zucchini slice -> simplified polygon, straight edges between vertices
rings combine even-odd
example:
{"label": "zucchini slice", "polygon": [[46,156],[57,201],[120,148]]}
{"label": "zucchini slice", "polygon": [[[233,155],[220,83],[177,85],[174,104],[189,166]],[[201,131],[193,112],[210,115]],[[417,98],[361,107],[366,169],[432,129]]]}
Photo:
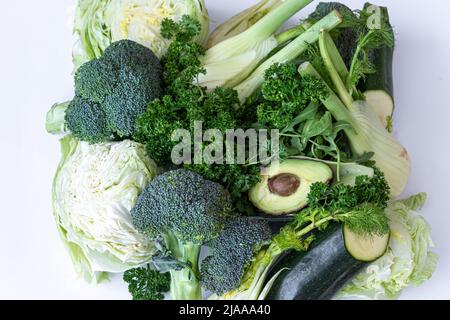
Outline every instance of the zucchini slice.
{"label": "zucchini slice", "polygon": [[344,225],[343,230],[345,247],[352,257],[359,261],[366,262],[371,262],[376,260],[382,256],[386,251],[389,243],[390,235],[389,233],[385,235],[381,236],[377,235],[370,236],[366,235],[360,235],[353,232]]}

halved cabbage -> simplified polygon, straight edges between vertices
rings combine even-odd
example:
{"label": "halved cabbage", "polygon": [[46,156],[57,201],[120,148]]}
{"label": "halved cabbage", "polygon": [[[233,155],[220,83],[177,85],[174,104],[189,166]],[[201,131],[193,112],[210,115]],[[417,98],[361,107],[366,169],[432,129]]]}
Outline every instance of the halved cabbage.
{"label": "halved cabbage", "polygon": [[145,147],[137,143],[130,141],[92,145],[84,142],[79,142],[70,136],[61,139],[62,159],[53,182],[53,203],[54,215],[60,235],[70,254],[77,273],[88,281],[100,281],[108,277],[106,272],[121,272],[148,262],[156,250],[154,243],[140,235],[133,227],[131,221],[130,211],[142,190],[157,174],[156,164],[146,155]]}
{"label": "halved cabbage", "polygon": [[202,44],[207,41],[209,21],[204,0],[79,0],[76,13],[74,30],[79,39],[74,48],[73,55],[75,70],[82,64],[95,58],[99,58],[107,47],[113,42],[124,39],[130,39],[148,47],[160,58],[164,55],[170,42],[160,36],[160,24],[165,17],[178,21],[184,15],[189,15],[196,18],[202,25],[202,31],[198,38],[198,42]]}

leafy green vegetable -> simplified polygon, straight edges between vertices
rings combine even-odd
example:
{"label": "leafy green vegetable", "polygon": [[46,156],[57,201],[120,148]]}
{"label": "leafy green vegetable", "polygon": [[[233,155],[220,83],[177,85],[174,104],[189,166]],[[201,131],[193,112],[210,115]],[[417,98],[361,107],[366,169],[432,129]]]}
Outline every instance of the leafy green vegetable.
{"label": "leafy green vegetable", "polygon": [[232,215],[230,199],[225,189],[219,184],[206,180],[201,175],[181,169],[174,171],[169,171],[157,177],[147,186],[139,197],[135,206],[131,211],[133,224],[139,232],[153,238],[160,236],[164,238],[166,247],[172,254],[175,259],[190,266],[182,269],[171,270],[171,286],[170,291],[173,299],[201,299],[201,290],[198,279],[199,275],[198,266],[200,249],[203,244],[217,237],[221,232],[225,224],[226,219]]}
{"label": "leafy green vegetable", "polygon": [[156,251],[155,244],[141,235],[132,225],[130,211],[146,184],[156,176],[157,172],[156,164],[147,156],[144,146],[128,140],[121,142],[90,145],[84,142],[79,142],[70,136],[61,139],[62,158],[54,179],[52,200],[54,216],[60,236],[71,256],[76,272],[88,281],[101,281],[107,278],[106,272],[118,273],[148,262]]}
{"label": "leafy green vegetable", "polygon": [[75,69],[89,61],[101,57],[108,46],[117,41],[127,39],[135,41],[152,50],[158,58],[163,57],[171,41],[161,35],[160,26],[163,19],[168,18],[178,22],[183,15],[189,15],[198,20],[202,26],[202,31],[196,39],[197,43],[203,43],[208,35],[208,17],[204,0],[152,0],[148,1],[130,0],[78,0],[77,10],[75,20],[75,33],[79,38],[73,52],[73,58]]}
{"label": "leafy green vegetable", "polygon": [[341,130],[351,126],[343,122],[334,122],[329,112],[319,106],[319,101],[327,96],[328,92],[323,83],[312,77],[299,77],[295,63],[287,63],[285,64],[273,64],[266,72],[264,82],[261,89],[261,97],[258,102],[257,111],[258,126],[261,127],[281,130],[281,140],[282,158],[301,155],[315,158],[335,160],[340,161],[348,156],[339,150],[342,138]]}
{"label": "leafy green vegetable", "polygon": [[424,205],[427,196],[422,193],[403,200],[390,202],[386,210],[386,214],[389,219],[389,224],[391,231],[390,243],[387,253],[375,262],[371,264],[361,273],[353,279],[337,296],[341,299],[353,298],[366,299],[393,299],[398,297],[403,289],[412,284],[419,285],[431,277],[436,267],[437,255],[430,250],[433,245],[430,234],[430,228],[426,221],[415,211]]}
{"label": "leafy green vegetable", "polygon": [[346,80],[346,85],[349,91],[358,84],[362,78],[363,80],[367,74],[375,73],[376,70],[371,60],[370,55],[371,50],[380,48],[384,46],[393,47],[394,45],[394,35],[391,27],[385,24],[384,20],[380,20],[383,22],[381,28],[370,29],[367,33],[359,35],[356,47],[350,66],[349,74]]}
{"label": "leafy green vegetable", "polygon": [[374,204],[383,209],[385,208],[389,199],[389,186],[386,181],[383,174],[379,169],[375,168],[373,177],[363,176],[356,177],[354,185],[337,184],[329,185],[322,183],[317,183],[312,185],[308,198],[309,207],[329,211],[346,211],[364,203],[369,203]]}
{"label": "leafy green vegetable", "polygon": [[45,125],[48,133],[53,134],[63,134],[68,132],[64,118],[65,118],[66,111],[70,103],[70,102],[58,103],[54,104],[51,109],[47,112]]}
{"label": "leafy green vegetable", "polygon": [[[200,58],[204,52],[202,47],[192,41],[200,29],[200,25],[190,17],[184,16],[178,24],[168,20],[163,21],[162,34],[173,39],[167,54],[163,59],[164,75],[168,93],[160,99],[155,100],[150,103],[145,113],[137,119],[137,128],[134,138],[147,145],[148,152],[159,164],[170,163],[171,150],[179,142],[171,141],[172,134],[175,129],[187,129],[194,137],[194,121],[202,121],[202,130],[218,129],[224,132],[228,129],[246,128],[246,115],[241,111],[237,111],[236,106],[240,103],[235,90],[218,87],[212,91],[208,91],[196,83],[197,75],[204,71],[200,62]],[[259,170],[257,166],[209,164],[186,164],[186,168],[201,174],[206,178],[224,184],[230,191],[235,199],[240,199],[241,193],[246,191],[259,181]],[[210,145],[206,143],[202,147]]]}
{"label": "leafy green vegetable", "polygon": [[152,269],[148,266],[128,270],[123,274],[123,279],[128,285],[128,289],[134,300],[164,300],[164,294],[162,293],[169,291],[170,287],[170,274],[166,273],[161,273]]}

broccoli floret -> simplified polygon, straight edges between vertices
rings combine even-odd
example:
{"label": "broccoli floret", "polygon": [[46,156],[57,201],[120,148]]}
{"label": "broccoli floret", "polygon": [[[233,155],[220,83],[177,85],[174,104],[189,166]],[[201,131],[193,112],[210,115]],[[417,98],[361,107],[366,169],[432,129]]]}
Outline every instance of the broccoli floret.
{"label": "broccoli floret", "polygon": [[117,71],[114,65],[105,63],[103,59],[96,59],[82,65],[77,71],[75,75],[75,92],[76,96],[97,103],[102,103],[107,96],[113,93],[118,81]]}
{"label": "broccoli floret", "polygon": [[228,221],[223,232],[219,237],[212,241],[210,245],[211,251],[211,255],[205,258],[201,266],[201,279],[203,286],[214,293],[221,294],[236,289],[239,285],[244,274],[246,268],[252,260],[255,254],[271,237],[271,231],[267,222],[262,220],[258,220],[247,217],[240,217]]}
{"label": "broccoli floret", "polygon": [[102,109],[99,104],[93,102],[76,96],[70,103],[65,114],[65,121],[70,132],[78,139],[91,143],[98,143],[110,139],[113,133],[109,130],[105,113]]}
{"label": "broccoli floret", "polygon": [[166,273],[161,273],[150,268],[150,266],[146,266],[129,270],[124,273],[123,279],[128,285],[128,289],[134,300],[164,300],[164,292],[168,292],[170,288],[170,274]]}
{"label": "broccoli floret", "polygon": [[[91,104],[97,103],[96,108],[102,110],[106,119],[108,135],[101,135],[89,136],[89,131],[79,131],[86,127],[90,127],[99,122],[86,117],[67,117],[67,124],[74,135],[83,140],[90,142],[102,142],[111,138],[111,133],[120,138],[131,137],[135,130],[137,117],[145,113],[148,103],[162,95],[162,67],[160,62],[150,49],[130,40],[121,40],[109,46],[101,58],[88,62],[80,67],[75,76],[75,100],[83,99]],[[98,129],[90,128],[94,132],[104,132],[104,121]],[[71,112],[71,106],[67,112]]]}
{"label": "broccoli floret", "polygon": [[178,261],[191,267],[178,270],[171,270],[172,283],[171,288],[172,299],[201,299],[201,291],[198,279],[198,262],[201,246],[219,235],[224,227],[227,218],[232,215],[230,199],[226,190],[219,184],[206,180],[201,175],[181,169],[164,173],[153,180],[144,190],[139,197],[135,206],[131,211],[132,223],[138,231],[150,237],[162,236],[167,248]]}

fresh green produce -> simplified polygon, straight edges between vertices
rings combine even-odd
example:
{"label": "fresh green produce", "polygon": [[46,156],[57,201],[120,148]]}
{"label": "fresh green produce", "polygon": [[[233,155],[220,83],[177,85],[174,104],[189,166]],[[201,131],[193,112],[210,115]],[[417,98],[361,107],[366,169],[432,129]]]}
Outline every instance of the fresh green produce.
{"label": "fresh green produce", "polygon": [[[318,234],[308,251],[300,252],[291,252],[276,263],[274,270],[282,270],[277,276],[266,298],[269,300],[322,300],[331,299],[339,289],[343,287],[350,278],[362,270],[366,264],[358,259],[353,255],[351,250],[354,246],[358,247],[364,239],[356,237],[350,240],[346,237],[341,224],[333,224],[324,231]],[[370,255],[370,259],[375,259],[380,257],[386,251],[389,234],[378,237],[371,237],[365,241],[371,242],[364,252],[366,256]],[[276,275],[269,273],[269,278]],[[347,230],[347,234],[354,234]]]}
{"label": "fresh green produce", "polygon": [[202,288],[213,293],[210,299],[254,300],[267,299],[396,298],[407,285],[421,283],[431,277],[437,262],[427,222],[415,212],[425,201],[424,193],[399,202],[396,198],[404,190],[410,171],[408,152],[392,135],[393,91],[392,67],[395,38],[386,8],[367,4],[360,10],[353,10],[339,2],[320,2],[312,14],[288,29],[283,24],[313,0],[261,0],[218,27],[207,40],[209,22],[203,0],[79,0],[74,28],[79,40],[74,50],[75,76],[75,95],[71,101],[54,105],[46,116],[46,128],[49,133],[63,135],[61,142],[62,159],[53,183],[53,209],[59,233],[71,256],[77,272],[89,281],[106,280],[108,273],[124,272],[123,278],[134,300],[162,300],[169,292],[172,299],[203,299]]}
{"label": "fresh green produce", "polygon": [[261,95],[257,102],[257,120],[260,127],[280,130],[281,157],[286,158],[296,156],[306,156],[318,159],[327,159],[340,162],[350,156],[341,149],[344,128],[350,128],[350,124],[342,121],[334,121],[330,113],[325,108],[321,107],[319,101],[328,96],[327,88],[323,83],[312,77],[300,77],[297,70],[297,66],[293,63],[279,64],[275,63],[265,72],[265,79],[261,87]]}
{"label": "fresh green produce", "polygon": [[54,104],[51,109],[47,112],[45,125],[48,133],[55,134],[63,134],[68,131],[66,125],[64,118],[65,118],[66,111],[70,103],[70,101],[67,102]]}
{"label": "fresh green produce", "polygon": [[277,215],[281,215],[293,212],[297,212],[308,205],[307,200],[311,185],[317,182],[329,183],[333,178],[333,173],[329,166],[320,162],[308,160],[289,159],[279,163],[273,163],[261,172],[261,181],[252,188],[249,192],[249,199],[260,210],[268,214]]}
{"label": "fresh green produce", "polygon": [[403,289],[411,284],[418,285],[431,278],[437,263],[437,255],[430,250],[433,245],[430,234],[430,228],[426,221],[416,212],[425,204],[426,194],[422,193],[403,200],[389,202],[386,212],[391,230],[391,237],[387,253],[375,262],[366,267],[364,271],[351,280],[347,286],[340,291],[337,297],[341,299],[347,298],[370,299],[393,299],[398,297]]}
{"label": "fresh green produce", "polygon": [[[199,32],[201,25],[190,17],[184,16],[178,24],[167,20],[163,21],[161,31],[164,36],[174,39],[163,61],[165,82],[168,89],[167,94],[160,99],[152,101],[143,115],[138,118],[134,139],[146,144],[149,155],[160,164],[171,163],[171,149],[178,143],[171,140],[172,133],[175,129],[184,128],[190,131],[193,137],[194,121],[202,121],[203,130],[212,129],[218,129],[223,132],[228,129],[241,128],[247,128],[245,113],[234,108],[239,104],[236,92],[231,89],[219,88],[209,92],[194,83],[199,72],[204,72],[199,59],[204,50],[192,40]],[[259,168],[254,165],[250,166],[210,164],[185,164],[188,169],[202,174],[205,178],[224,184],[235,199],[241,198],[241,194],[249,190],[259,179]]]}
{"label": "fresh green produce", "polygon": [[132,136],[135,130],[136,118],[145,112],[148,103],[162,94],[162,70],[160,62],[149,49],[135,42],[128,40],[122,40],[114,43],[105,50],[104,55],[100,58],[86,63],[79,68],[75,75],[75,97],[67,109],[65,119],[69,130],[78,139],[92,143],[103,142],[116,137],[123,138]]}
{"label": "fresh green produce", "polygon": [[279,233],[273,237],[269,245],[258,252],[246,271],[238,288],[220,296],[214,295],[212,299],[243,300],[264,299],[282,270],[278,268],[276,273],[269,279],[268,274],[282,254],[292,249],[301,253],[307,251],[315,240],[315,236],[311,232],[325,230],[330,223],[341,222],[352,232],[363,237],[371,237],[383,239],[389,234],[388,220],[384,212],[388,198],[389,187],[382,173],[376,169],[373,177],[363,176],[357,177],[353,186],[349,185],[337,184],[331,186],[324,183],[317,183],[312,185],[308,198],[309,207],[301,211],[294,216],[294,220],[281,229]]}
{"label": "fresh green produce", "polygon": [[[201,60],[206,72],[199,75],[199,83],[209,89],[213,89],[219,86],[222,86],[231,88],[237,85],[248,76],[267,56],[270,52],[280,45],[275,33],[285,21],[291,17],[298,11],[313,1],[311,0],[286,0],[276,6],[256,23],[248,29],[237,35],[227,39],[215,45],[206,51],[204,56]],[[291,37],[295,37],[295,32]]]}
{"label": "fresh green produce", "polygon": [[232,215],[230,199],[225,189],[219,184],[206,180],[201,175],[182,169],[167,172],[155,178],[144,190],[139,197],[135,206],[131,211],[133,224],[138,231],[150,238],[163,237],[166,247],[177,261],[181,262],[185,267],[180,269],[170,270],[171,282],[170,291],[172,299],[180,300],[201,299],[201,290],[198,277],[199,256],[202,245],[218,236],[224,227],[227,218]]}
{"label": "fresh green produce", "polygon": [[69,252],[77,273],[88,281],[100,281],[107,278],[107,272],[117,273],[147,263],[156,251],[155,245],[140,234],[132,225],[130,211],[144,187],[155,177],[157,170],[155,163],[146,155],[144,146],[128,140],[120,142],[91,145],[84,142],[79,142],[69,135],[61,140],[61,148],[62,158],[54,179],[52,200],[54,215],[60,236]]}
{"label": "fresh green produce", "polygon": [[282,3],[282,0],[261,0],[260,2],[235,15],[224,23],[216,27],[209,37],[207,43],[207,48],[210,48],[219,43],[225,40],[238,35],[248,29],[256,23]]}
{"label": "fresh green produce", "polygon": [[254,255],[271,237],[271,231],[267,222],[263,220],[258,220],[246,217],[239,217],[228,221],[221,235],[209,244],[210,250],[210,255],[204,259],[201,265],[201,281],[203,286],[210,291],[218,294],[222,294],[237,288],[240,282],[246,268],[252,260]]}
{"label": "fresh green produce", "polygon": [[[393,84],[393,66],[394,46],[384,44],[384,45],[379,48],[375,49],[370,52],[370,58],[373,64],[375,72],[368,74],[366,78],[361,85],[363,92],[367,102],[374,110],[388,130],[392,132],[392,118],[394,110],[394,101],[393,97],[394,93]],[[382,15],[382,22],[386,25],[385,28],[392,33],[392,38],[394,38],[394,33],[390,24],[388,11],[386,7],[380,7],[380,11]],[[366,4],[366,8],[371,4]]]}
{"label": "fresh green produce", "polygon": [[133,40],[151,49],[158,58],[162,58],[171,42],[160,35],[160,26],[163,19],[168,18],[178,21],[184,15],[189,15],[198,20],[202,25],[202,31],[196,39],[199,43],[203,43],[208,35],[208,17],[205,5],[203,0],[78,0],[74,29],[75,33],[79,39],[74,48],[73,57],[75,69],[89,61],[101,57],[106,49],[114,42],[126,39]]}
{"label": "fresh green produce", "polygon": [[[264,81],[264,77],[266,70],[270,68],[275,63],[284,63],[293,61],[308,49],[310,45],[318,41],[320,31],[325,30],[331,30],[339,25],[342,21],[342,16],[336,11],[332,11],[332,12],[309,28],[303,33],[293,40],[283,48],[267,59],[256,68],[247,78],[233,88],[238,92],[241,103],[243,103],[261,86]],[[234,38],[227,40],[228,41]]]}
{"label": "fresh green produce", "polygon": [[[363,101],[354,101],[350,93],[344,89],[340,91],[343,97],[341,100],[330,87],[329,90],[330,96],[322,101],[325,106],[337,121],[344,121],[351,124],[352,128],[345,128],[344,130],[348,138],[353,152],[359,155],[366,153],[373,153],[373,159],[385,174],[391,189],[391,195],[395,197],[402,193],[410,174],[410,163],[408,154],[406,150],[386,129],[370,107]],[[314,76],[319,79],[321,77],[310,63],[305,63],[299,68],[301,75]],[[336,88],[345,86],[336,71],[331,67],[330,69],[336,82]],[[344,99],[347,103],[343,103]]]}
{"label": "fresh green produce", "polygon": [[261,87],[262,103],[257,106],[257,119],[259,124],[263,127],[278,129],[283,129],[290,125],[299,113],[304,110],[314,102],[318,102],[327,95],[326,87],[319,81],[311,77],[306,77],[300,78],[295,63],[279,64],[275,63],[265,72],[264,81]]}
{"label": "fresh green produce", "polygon": [[134,300],[164,300],[164,293],[169,291],[170,287],[170,274],[166,273],[161,273],[151,269],[149,265],[146,266],[128,270],[123,274],[123,279],[128,285],[128,289]]}
{"label": "fresh green produce", "polygon": [[313,13],[308,16],[307,21],[312,24],[323,18],[335,9],[343,16],[343,22],[331,32],[333,38],[336,42],[339,52],[342,56],[344,63],[350,65],[351,61],[353,58],[355,49],[354,46],[358,39],[358,35],[366,25],[365,15],[360,19],[355,12],[353,12],[350,8],[343,4],[338,2],[320,2]]}

